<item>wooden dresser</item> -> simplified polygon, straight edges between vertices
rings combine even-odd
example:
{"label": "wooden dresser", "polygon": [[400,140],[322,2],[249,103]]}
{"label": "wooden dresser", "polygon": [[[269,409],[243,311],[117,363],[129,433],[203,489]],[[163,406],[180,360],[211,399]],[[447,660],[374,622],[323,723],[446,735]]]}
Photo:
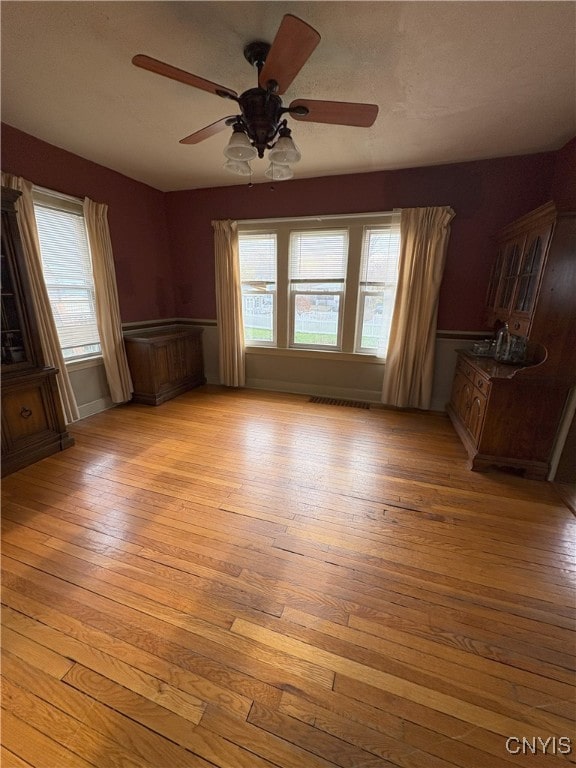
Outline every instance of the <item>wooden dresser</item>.
{"label": "wooden dresser", "polygon": [[552,202],[515,221],[501,233],[487,298],[487,320],[490,325],[507,322],[512,333],[526,338],[528,346],[527,362],[523,365],[500,364],[489,358],[475,357],[465,352],[459,353],[448,412],[469,456],[471,470],[485,470],[492,466],[510,467],[523,470],[526,477],[544,479],[548,476],[555,440],[569,392],[576,384],[576,213],[557,213]]}
{"label": "wooden dresser", "polygon": [[67,432],[56,382],[57,369],[45,366],[37,329],[37,321],[32,301],[27,271],[22,250],[15,203],[21,193],[2,187],[1,283],[2,291],[1,360],[2,370],[2,476],[6,475],[72,445],[74,441]]}
{"label": "wooden dresser", "polygon": [[175,325],[151,328],[125,333],[124,338],[127,356],[134,387],[133,401],[153,405],[158,405],[186,391],[205,383],[203,364],[202,335],[203,328]]}

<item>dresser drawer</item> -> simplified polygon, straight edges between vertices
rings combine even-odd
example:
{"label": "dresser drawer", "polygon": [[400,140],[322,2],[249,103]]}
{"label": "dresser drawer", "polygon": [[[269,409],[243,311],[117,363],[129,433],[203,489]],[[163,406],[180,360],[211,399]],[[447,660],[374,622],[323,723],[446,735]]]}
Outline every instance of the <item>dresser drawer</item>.
{"label": "dresser drawer", "polygon": [[16,449],[37,441],[41,441],[55,432],[59,432],[58,424],[52,406],[50,384],[46,378],[26,384],[15,390],[4,389],[2,396],[2,422],[4,443],[12,449]]}
{"label": "dresser drawer", "polygon": [[463,358],[459,357],[457,369],[465,376],[473,382],[475,381],[476,372],[474,368]]}
{"label": "dresser drawer", "polygon": [[60,406],[54,367],[27,372],[25,376],[11,377],[4,377],[2,384],[2,476],[8,474],[63,449],[71,446],[74,442],[66,430]]}

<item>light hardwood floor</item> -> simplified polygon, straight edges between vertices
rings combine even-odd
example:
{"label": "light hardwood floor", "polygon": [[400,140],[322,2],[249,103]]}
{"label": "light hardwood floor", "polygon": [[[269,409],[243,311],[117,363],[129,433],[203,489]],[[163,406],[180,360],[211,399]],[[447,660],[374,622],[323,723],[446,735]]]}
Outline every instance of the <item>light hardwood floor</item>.
{"label": "light hardwood floor", "polygon": [[[488,768],[565,765],[575,760],[574,715],[574,517],[550,485],[501,473],[469,473],[463,448],[446,417],[312,404],[306,397],[203,387],[156,408],[130,404],[84,420],[70,428],[77,445],[3,480],[3,767],[192,768],[372,768],[376,766]],[[572,737],[572,755],[514,754],[520,744],[508,737],[537,739]]]}

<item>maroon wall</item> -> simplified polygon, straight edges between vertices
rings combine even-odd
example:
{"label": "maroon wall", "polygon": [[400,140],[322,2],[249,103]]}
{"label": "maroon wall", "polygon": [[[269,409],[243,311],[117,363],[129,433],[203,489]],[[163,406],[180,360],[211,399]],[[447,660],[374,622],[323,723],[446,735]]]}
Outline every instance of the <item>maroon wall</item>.
{"label": "maroon wall", "polygon": [[87,197],[109,206],[108,217],[114,256],[122,320],[126,322],[175,316],[173,281],[171,272],[163,193],[111,170],[35,138],[8,125],[2,124],[2,170],[25,178],[38,185],[77,197]]}
{"label": "maroon wall", "polygon": [[482,311],[484,295],[494,251],[491,237],[501,226],[552,198],[560,208],[576,210],[576,138],[558,152],[432,167],[297,180],[287,182],[164,193],[28,135],[5,124],[2,129],[2,170],[20,175],[41,186],[108,204],[122,318],[124,322],[173,317],[216,318],[215,303],[212,219],[244,219],[383,211],[398,207],[449,205],[455,209],[439,311],[440,330],[478,330],[483,328]]}
{"label": "maroon wall", "polygon": [[560,210],[571,211],[576,211],[576,136],[556,153],[555,170],[552,185],[551,199],[553,199]]}
{"label": "maroon wall", "polygon": [[492,237],[500,227],[548,200],[555,171],[556,152],[442,166],[260,184],[167,193],[167,210],[177,294],[175,298],[177,316],[215,319],[213,239],[211,219],[244,219],[383,211],[398,207],[411,207],[449,205],[455,210],[440,301],[438,327],[444,330],[478,330],[484,328],[482,313],[487,280],[494,253]]}

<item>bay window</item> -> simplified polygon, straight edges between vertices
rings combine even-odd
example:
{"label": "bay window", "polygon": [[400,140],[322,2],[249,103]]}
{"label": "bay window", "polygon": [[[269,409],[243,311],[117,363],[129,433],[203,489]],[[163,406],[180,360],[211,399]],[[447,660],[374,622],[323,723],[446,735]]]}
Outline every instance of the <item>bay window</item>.
{"label": "bay window", "polygon": [[389,213],[358,216],[238,223],[244,333],[246,347],[261,346],[385,356],[387,348],[396,290],[400,244],[399,213]]}

